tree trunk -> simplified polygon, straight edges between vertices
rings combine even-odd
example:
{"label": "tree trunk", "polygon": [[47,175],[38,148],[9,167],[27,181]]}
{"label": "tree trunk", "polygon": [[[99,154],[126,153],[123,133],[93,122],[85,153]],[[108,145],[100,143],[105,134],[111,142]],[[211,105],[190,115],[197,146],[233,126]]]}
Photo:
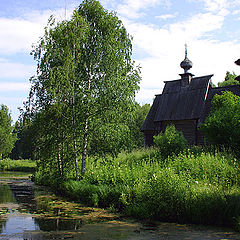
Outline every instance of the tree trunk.
{"label": "tree trunk", "polygon": [[76,178],[77,182],[79,179],[79,169],[78,165],[77,152],[76,139],[74,138],[73,142],[74,146],[74,150],[75,164]]}
{"label": "tree trunk", "polygon": [[[82,165],[81,174],[83,177],[85,173],[86,163],[87,152],[88,138],[88,127],[90,111],[88,110],[90,109],[89,104],[90,104],[89,97],[91,96],[87,96],[87,107],[85,120],[84,127],[84,134],[83,143],[82,160]],[[91,72],[89,72],[88,85],[88,91],[90,91],[91,87]]]}
{"label": "tree trunk", "polygon": [[79,179],[79,171],[78,162],[77,145],[76,134],[75,117],[75,104],[74,87],[74,82],[73,84],[73,88],[72,105],[72,111],[71,115],[72,121],[73,135],[73,139],[74,155],[75,165],[76,177],[77,182]]}
{"label": "tree trunk", "polygon": [[65,175],[65,165],[64,160],[65,146],[65,137],[64,132],[63,130],[62,137],[62,147],[61,162],[62,176],[64,179]]}
{"label": "tree trunk", "polygon": [[61,158],[60,147],[58,147],[58,152],[57,156],[58,162],[58,166],[59,176],[62,177],[62,173],[61,162]]}
{"label": "tree trunk", "polygon": [[75,166],[76,176],[76,180],[79,180],[79,171],[77,153],[77,145],[76,136],[75,121],[74,114],[72,110],[72,119],[73,135],[73,140],[74,154]]}
{"label": "tree trunk", "polygon": [[[71,97],[72,103],[72,108],[71,117],[72,121],[73,137],[74,156],[75,162],[76,179],[78,182],[79,178],[79,169],[78,162],[77,145],[76,133],[75,116],[75,81],[73,78],[72,87],[72,99]],[[75,44],[73,47],[73,62],[75,66],[75,54],[76,56]]]}
{"label": "tree trunk", "polygon": [[86,162],[87,152],[88,136],[88,123],[89,119],[88,114],[87,112],[85,121],[84,126],[84,138],[83,145],[82,160],[82,164],[81,175],[84,176],[85,172]]}
{"label": "tree trunk", "polygon": [[[58,155],[57,153],[58,165],[59,175],[60,177],[64,177],[64,131],[63,129],[62,134],[58,134],[58,137],[58,138],[62,140],[61,141],[58,145]],[[58,133],[60,132],[59,127],[58,129]]]}

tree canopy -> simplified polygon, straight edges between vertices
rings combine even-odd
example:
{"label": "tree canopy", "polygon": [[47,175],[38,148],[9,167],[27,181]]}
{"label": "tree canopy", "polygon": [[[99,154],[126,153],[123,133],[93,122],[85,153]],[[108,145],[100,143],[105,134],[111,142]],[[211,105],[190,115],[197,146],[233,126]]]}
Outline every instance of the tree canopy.
{"label": "tree canopy", "polygon": [[221,95],[216,94],[212,100],[212,104],[211,111],[209,115],[206,119],[203,125],[201,125],[200,130],[206,137],[208,142],[215,144],[219,144],[233,149],[239,151],[240,141],[240,97],[235,95],[231,92],[226,91]]}
{"label": "tree canopy", "polygon": [[239,81],[238,82],[235,78],[238,76],[233,72],[231,73],[228,71],[227,70],[225,78],[223,82],[218,82],[218,87],[222,87],[232,85],[236,85],[240,84]]}
{"label": "tree canopy", "polygon": [[40,155],[48,152],[52,162],[57,161],[62,176],[64,166],[71,164],[66,162],[67,161],[75,164],[76,178],[78,178],[78,160],[81,153],[82,165],[81,172],[84,176],[87,153],[90,148],[91,138],[97,132],[114,131],[110,129],[123,126],[119,119],[134,109],[136,92],[139,88],[138,84],[140,80],[139,70],[131,59],[132,51],[131,37],[115,13],[110,12],[103,8],[97,0],[84,0],[74,12],[70,20],[56,23],[53,17],[49,18],[49,23],[45,30],[45,33],[32,53],[37,61],[37,75],[31,79],[31,89],[27,105],[35,121],[42,125],[38,130],[38,151]]}
{"label": "tree canopy", "polygon": [[6,106],[2,104],[0,108],[0,157],[6,157],[11,151],[14,145],[14,143],[16,139],[13,133],[13,129],[11,125],[12,119],[11,121],[11,116],[7,107],[8,106]]}

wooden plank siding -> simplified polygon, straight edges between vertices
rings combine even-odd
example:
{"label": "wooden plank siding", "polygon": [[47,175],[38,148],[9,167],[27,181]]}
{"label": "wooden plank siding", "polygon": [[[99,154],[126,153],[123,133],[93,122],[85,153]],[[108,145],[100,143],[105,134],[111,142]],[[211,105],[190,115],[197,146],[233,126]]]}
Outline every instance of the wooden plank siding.
{"label": "wooden plank siding", "polygon": [[153,136],[156,135],[156,132],[148,131],[150,132],[145,132],[144,135],[144,147],[149,147],[153,146]]}

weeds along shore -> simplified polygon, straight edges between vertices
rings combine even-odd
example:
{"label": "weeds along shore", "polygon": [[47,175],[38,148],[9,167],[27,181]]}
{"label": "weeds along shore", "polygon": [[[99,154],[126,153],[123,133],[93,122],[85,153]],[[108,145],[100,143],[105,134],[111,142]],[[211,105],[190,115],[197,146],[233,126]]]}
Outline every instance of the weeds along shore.
{"label": "weeds along shore", "polygon": [[183,223],[191,223],[210,224],[228,226],[239,228],[240,224],[240,173],[239,160],[235,158],[233,154],[225,151],[221,152],[220,151],[194,147],[179,154],[164,159],[156,148],[144,149],[135,150],[129,153],[121,153],[115,158],[110,156],[102,157],[90,157],[87,159],[86,174],[80,181],[73,180],[73,173],[69,171],[65,180],[61,180],[54,175],[54,171],[46,171],[47,166],[43,169],[39,168],[35,175],[35,180],[37,184],[51,185],[53,187],[58,189],[62,194],[87,205],[108,208],[138,219],[149,220],[174,221]]}

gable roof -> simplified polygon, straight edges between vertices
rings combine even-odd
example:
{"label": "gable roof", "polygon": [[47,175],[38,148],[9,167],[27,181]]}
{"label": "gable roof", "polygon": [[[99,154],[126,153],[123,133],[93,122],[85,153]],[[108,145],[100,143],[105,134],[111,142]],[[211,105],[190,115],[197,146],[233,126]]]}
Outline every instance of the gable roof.
{"label": "gable roof", "polygon": [[208,75],[206,76],[192,78],[191,82],[186,86],[182,86],[182,79],[171,81],[165,82],[165,85],[162,94],[156,95],[155,99],[148,115],[142,127],[141,131],[147,131],[156,130],[156,122],[165,121],[183,120],[192,119],[196,119],[200,118],[204,107],[210,85],[211,77],[214,75]]}

